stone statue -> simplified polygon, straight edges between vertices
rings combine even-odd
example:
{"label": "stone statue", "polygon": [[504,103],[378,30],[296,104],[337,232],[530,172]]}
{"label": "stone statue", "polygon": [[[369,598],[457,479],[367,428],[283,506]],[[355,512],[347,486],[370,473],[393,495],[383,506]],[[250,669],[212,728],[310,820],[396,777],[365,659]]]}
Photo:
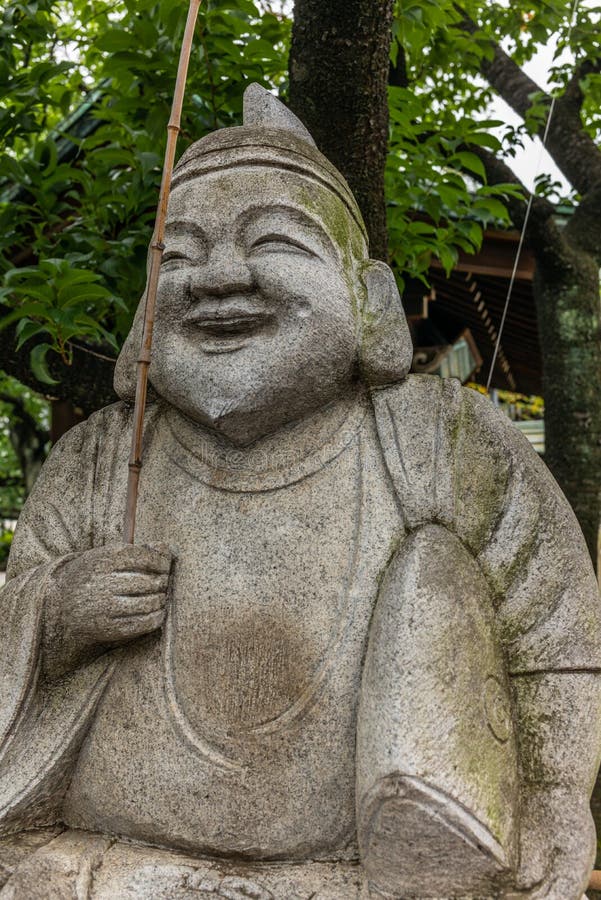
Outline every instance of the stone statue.
{"label": "stone statue", "polygon": [[122,400],[74,428],[55,447],[21,515],[1,598],[0,819],[0,898],[299,898],[582,898],[593,857],[595,834],[588,804],[601,749],[601,637],[599,597],[583,539],[562,493],[522,436],[477,393],[433,376],[408,376],[412,348],[394,277],[386,265],[369,259],[364,223],[345,180],[318,150],[299,120],[256,84],[245,92],[244,126],[218,131],[190,147],[176,167],[160,281],[135,547],[121,543],[139,313],[116,368],[116,388]]}

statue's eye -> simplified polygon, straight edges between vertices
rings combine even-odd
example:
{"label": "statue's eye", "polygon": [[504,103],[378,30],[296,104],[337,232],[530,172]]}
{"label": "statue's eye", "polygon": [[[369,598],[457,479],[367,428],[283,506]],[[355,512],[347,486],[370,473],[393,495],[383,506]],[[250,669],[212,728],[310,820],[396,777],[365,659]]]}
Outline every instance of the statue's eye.
{"label": "statue's eye", "polygon": [[300,241],[287,235],[277,234],[266,234],[254,241],[249,250],[254,253],[258,252],[287,253],[299,253],[307,255],[314,256],[315,254],[310,248]]}
{"label": "statue's eye", "polygon": [[166,250],[163,255],[162,260],[162,265],[173,264],[178,264],[183,263],[190,262],[190,257],[184,253],[180,251],[174,250]]}

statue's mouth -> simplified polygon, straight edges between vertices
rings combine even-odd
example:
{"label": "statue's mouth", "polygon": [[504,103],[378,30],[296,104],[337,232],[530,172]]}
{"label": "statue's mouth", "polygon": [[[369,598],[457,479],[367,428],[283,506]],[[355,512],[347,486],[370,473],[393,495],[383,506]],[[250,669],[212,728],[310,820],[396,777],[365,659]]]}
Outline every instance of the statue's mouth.
{"label": "statue's mouth", "polygon": [[187,314],[185,318],[186,323],[194,326],[195,330],[200,333],[204,351],[216,353],[231,352],[244,346],[250,338],[272,329],[275,323],[275,317],[265,312],[229,308],[209,312],[197,309]]}

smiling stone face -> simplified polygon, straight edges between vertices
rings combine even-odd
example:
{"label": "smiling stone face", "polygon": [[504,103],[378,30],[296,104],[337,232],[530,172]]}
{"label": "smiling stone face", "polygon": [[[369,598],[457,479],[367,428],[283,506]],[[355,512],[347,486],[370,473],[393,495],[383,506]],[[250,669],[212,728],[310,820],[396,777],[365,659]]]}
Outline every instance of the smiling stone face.
{"label": "smiling stone face", "polygon": [[218,430],[237,444],[246,444],[325,405],[348,390],[356,376],[357,351],[360,332],[358,262],[349,248],[357,236],[342,204],[327,188],[301,175],[249,165],[202,175],[180,184],[171,195],[163,261],[159,283],[151,382],[158,394],[199,423]]}

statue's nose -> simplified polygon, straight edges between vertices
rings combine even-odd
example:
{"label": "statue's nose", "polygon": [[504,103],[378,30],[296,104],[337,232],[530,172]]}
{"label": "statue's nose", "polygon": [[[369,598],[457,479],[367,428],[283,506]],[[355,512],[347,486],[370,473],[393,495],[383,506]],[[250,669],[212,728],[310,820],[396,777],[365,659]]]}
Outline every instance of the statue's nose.
{"label": "statue's nose", "polygon": [[254,285],[254,278],[246,260],[238,249],[230,246],[221,248],[213,248],[207,260],[204,264],[195,267],[191,278],[190,289],[192,296],[199,299],[208,296],[226,296],[237,293],[243,293],[252,290]]}

